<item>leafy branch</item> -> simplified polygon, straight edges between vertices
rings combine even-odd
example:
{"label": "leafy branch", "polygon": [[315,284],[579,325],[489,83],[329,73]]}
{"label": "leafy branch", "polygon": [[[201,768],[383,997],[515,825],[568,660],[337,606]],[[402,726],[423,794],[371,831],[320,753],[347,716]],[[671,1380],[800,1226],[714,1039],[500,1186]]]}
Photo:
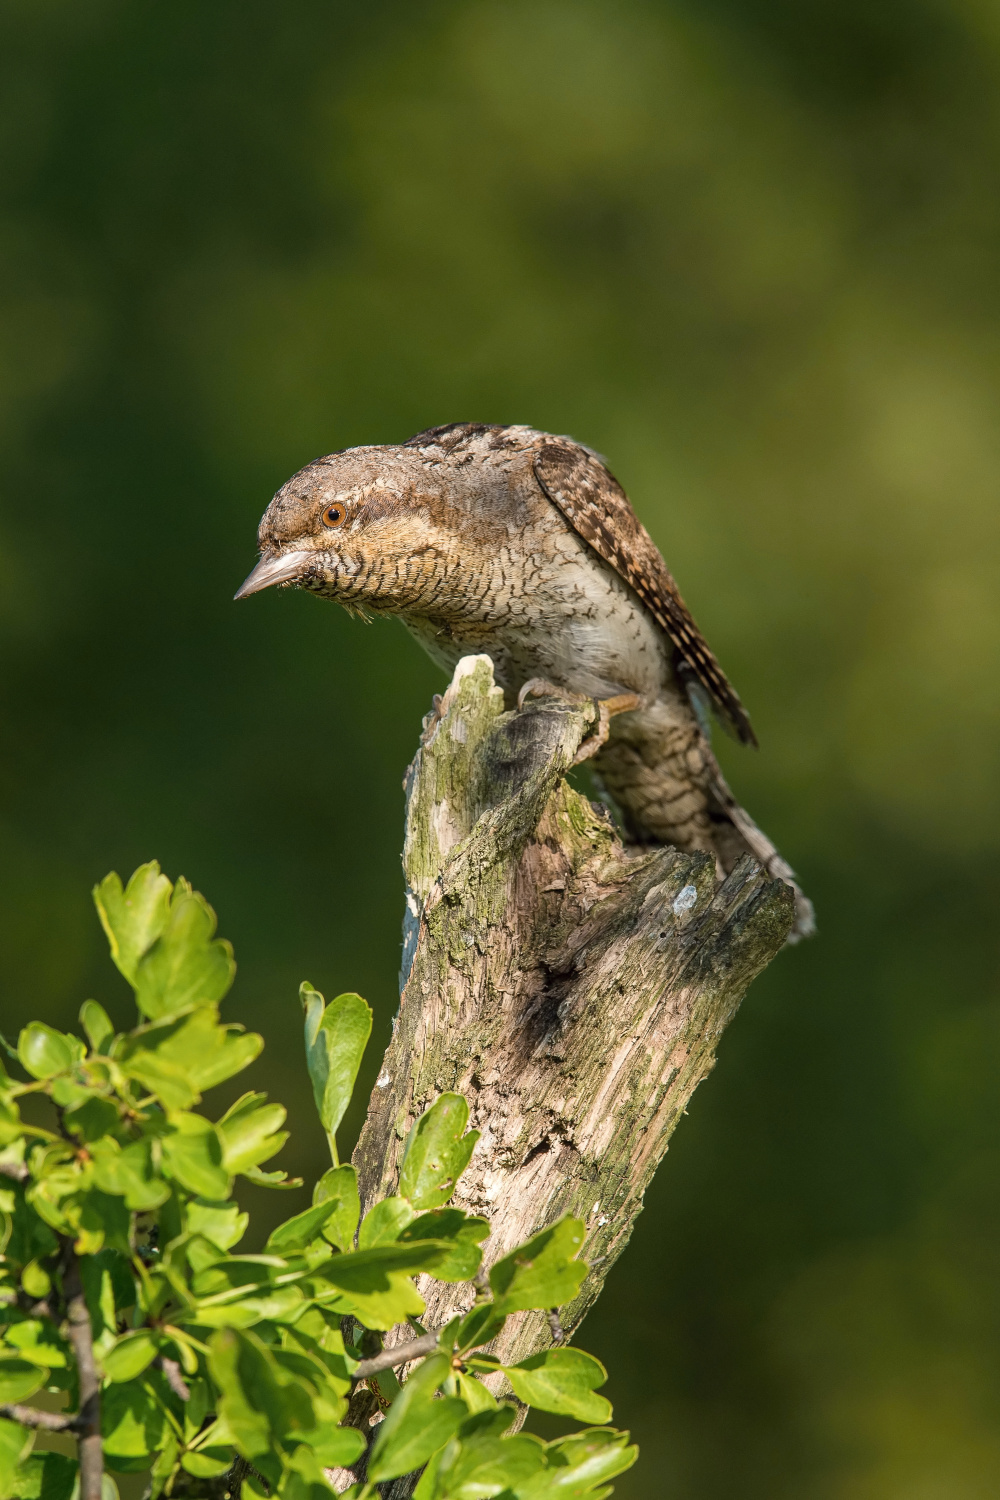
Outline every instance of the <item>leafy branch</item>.
{"label": "leafy branch", "polygon": [[[371,1029],[371,1011],[359,995],[342,995],[328,1005],[310,985],[302,985],[307,1065],[333,1164],[314,1187],[312,1205],[275,1228],[260,1255],[237,1252],[249,1222],[232,1195],[237,1178],[277,1189],[299,1185],[284,1172],[262,1169],[285,1145],[284,1108],[248,1091],[215,1121],[197,1110],[205,1091],[244,1070],[261,1052],[261,1038],[219,1018],[235,970],[229,945],[215,937],[215,915],[199,893],[148,864],[125,885],[113,874],[97,887],[94,900],[116,965],[134,989],[138,1023],[120,1033],[96,1000],[80,1008],[81,1037],[33,1021],[11,1049],[19,1075],[0,1073],[0,1500],[108,1500],[117,1493],[110,1473],[148,1472],[151,1497],[219,1492],[313,1500],[335,1493],[333,1473],[354,1475],[348,1494],[360,1500],[384,1482],[421,1469],[417,1500],[605,1496],[609,1480],[635,1462],[628,1436],[607,1426],[611,1406],[598,1392],[606,1373],[595,1358],[565,1344],[507,1366],[488,1352],[509,1317],[530,1309],[556,1310],[576,1295],[586,1275],[581,1221],[566,1216],[481,1272],[489,1224],[449,1203],[477,1142],[464,1097],[444,1092],[416,1122],[405,1143],[396,1188],[362,1216],[354,1166],[340,1161],[336,1140]],[[412,1327],[425,1310],[414,1276],[470,1285],[472,1308],[443,1328],[381,1349],[382,1336],[398,1326]],[[508,1389],[522,1402],[595,1425],[552,1444],[514,1430],[519,1410],[497,1395]],[[364,1384],[385,1414],[373,1433],[350,1424],[350,1394]],[[38,1432],[73,1434],[78,1458],[31,1450]],[[54,1129],[21,1118],[21,1100],[39,1093],[51,1102]],[[58,1414],[23,1404],[43,1390],[67,1403]],[[393,1371],[412,1366],[402,1385]]]}

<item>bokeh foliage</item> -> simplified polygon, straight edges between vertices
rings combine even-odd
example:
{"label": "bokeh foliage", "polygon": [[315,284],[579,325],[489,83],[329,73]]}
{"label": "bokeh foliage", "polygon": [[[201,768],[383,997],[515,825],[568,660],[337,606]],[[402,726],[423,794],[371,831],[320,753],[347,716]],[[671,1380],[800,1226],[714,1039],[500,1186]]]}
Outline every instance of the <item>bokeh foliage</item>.
{"label": "bokeh foliage", "polygon": [[[794,862],[819,907],[821,939],[778,961],[753,991],[673,1148],[630,1249],[585,1330],[614,1373],[610,1393],[645,1453],[619,1493],[693,1500],[894,1500],[915,1495],[975,1500],[1000,1488],[996,1258],[999,1028],[995,919],[1000,828],[1000,550],[997,539],[1000,216],[1000,22],[986,0],[799,0],[563,0],[235,3],[9,0],[0,9],[0,673],[0,980],[6,1032],[39,1015],[63,1027],[100,970],[84,890],[102,871],[158,855],[211,891],[241,957],[237,1009],[268,1041],[259,1083],[300,1105],[297,1140],[312,1132],[286,1000],[305,971],[327,990],[360,989],[376,1002],[376,1056],[394,1008],[399,913],[400,778],[437,675],[395,625],[362,626],[302,595],[228,602],[253,560],[253,528],[274,487],[316,454],[457,419],[525,421],[582,438],[609,455],[755,719],[761,755],[722,748],[737,791]],[[640,1271],[660,1287],[651,1303],[634,1298]]]}

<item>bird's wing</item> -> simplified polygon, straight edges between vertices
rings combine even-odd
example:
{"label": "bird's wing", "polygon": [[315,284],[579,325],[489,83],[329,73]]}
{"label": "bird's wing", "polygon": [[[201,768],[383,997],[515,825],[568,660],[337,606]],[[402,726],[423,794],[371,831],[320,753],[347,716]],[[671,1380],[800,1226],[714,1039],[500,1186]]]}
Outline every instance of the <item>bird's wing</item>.
{"label": "bird's wing", "polygon": [[723,721],[744,744],[758,744],[745,709],[694,622],[652,538],[639,521],[622,487],[595,455],[574,442],[547,439],[536,448],[533,467],[540,485],[577,533],[632,587],[671,639],[681,662],[677,663],[693,675],[708,694]]}

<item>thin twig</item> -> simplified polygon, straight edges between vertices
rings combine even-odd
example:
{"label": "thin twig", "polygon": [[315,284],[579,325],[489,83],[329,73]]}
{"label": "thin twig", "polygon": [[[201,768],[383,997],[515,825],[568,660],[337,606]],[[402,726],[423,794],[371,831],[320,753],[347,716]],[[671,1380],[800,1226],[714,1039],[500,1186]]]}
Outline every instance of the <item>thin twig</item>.
{"label": "thin twig", "polygon": [[225,1477],[228,1481],[228,1500],[240,1500],[242,1493],[242,1485],[247,1476],[253,1476],[263,1488],[268,1497],[272,1492],[272,1487],[269,1481],[246,1459],[238,1456]]}
{"label": "thin twig", "polygon": [[79,1431],[82,1425],[79,1414],[62,1414],[48,1412],[15,1403],[1,1403],[0,1408],[0,1416],[30,1428],[41,1429],[52,1432]]}
{"label": "thin twig", "polygon": [[80,1469],[80,1500],[102,1500],[103,1456],[100,1426],[100,1380],[94,1355],[92,1324],[81,1284],[79,1262],[71,1240],[63,1238],[63,1283],[67,1307],[67,1335],[73,1350],[77,1366],[80,1404],[78,1449]]}
{"label": "thin twig", "polygon": [[154,1363],[160,1367],[171,1389],[182,1401],[187,1402],[191,1395],[190,1389],[182,1375],[180,1366],[178,1362],[166,1356],[158,1356]]}
{"label": "thin twig", "polygon": [[51,1321],[58,1321],[55,1309],[55,1289],[50,1293],[51,1301],[47,1298],[37,1299],[30,1296],[24,1292],[22,1287],[16,1294],[16,1304],[19,1309],[26,1312],[31,1319],[47,1319]]}
{"label": "thin twig", "polygon": [[352,1374],[352,1379],[358,1381],[377,1374],[381,1371],[401,1365],[421,1356],[429,1354],[438,1347],[438,1333],[432,1332],[418,1338],[395,1346],[359,1363]]}

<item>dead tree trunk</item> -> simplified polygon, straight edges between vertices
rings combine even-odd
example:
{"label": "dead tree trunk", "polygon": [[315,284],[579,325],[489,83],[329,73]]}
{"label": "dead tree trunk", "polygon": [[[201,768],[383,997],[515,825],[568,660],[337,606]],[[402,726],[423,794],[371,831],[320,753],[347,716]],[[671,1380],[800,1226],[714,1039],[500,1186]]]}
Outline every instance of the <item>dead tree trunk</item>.
{"label": "dead tree trunk", "polygon": [[[587,1223],[584,1257],[591,1269],[576,1301],[561,1314],[567,1337],[577,1328],[629,1238],[648,1186],[695,1087],[714,1065],[715,1046],[752,980],[782,948],[793,919],[793,892],[746,856],[720,886],[712,856],[669,848],[625,849],[606,814],[569,786],[564,776],[594,725],[595,709],[553,698],[531,700],[520,712],[506,712],[486,655],[461,661],[408,773],[404,861],[407,889],[400,1009],[354,1156],[364,1209],[395,1188],[402,1142],[415,1118],[445,1089],[463,1093],[482,1136],[456,1195],[457,1204],[492,1220],[486,1264],[569,1211]],[[554,1336],[543,1313],[510,1318],[496,1351],[509,1363],[547,1346]],[[473,1288],[428,1282],[426,1324],[436,1328],[473,1302]]]}

